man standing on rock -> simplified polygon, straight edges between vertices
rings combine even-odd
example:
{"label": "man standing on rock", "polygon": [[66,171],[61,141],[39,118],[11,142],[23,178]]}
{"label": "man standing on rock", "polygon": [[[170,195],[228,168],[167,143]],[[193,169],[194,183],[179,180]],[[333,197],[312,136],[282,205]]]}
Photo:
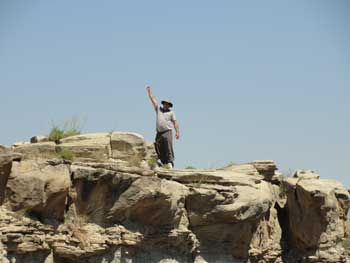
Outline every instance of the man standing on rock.
{"label": "man standing on rock", "polygon": [[153,105],[156,112],[156,129],[155,148],[159,159],[164,167],[170,169],[174,167],[173,137],[172,132],[173,128],[175,128],[176,134],[176,139],[179,139],[180,136],[179,131],[179,127],[174,112],[169,109],[174,106],[170,101],[165,99],[161,101],[162,106],[158,108],[158,104],[151,91],[151,87],[147,85],[146,89],[149,97]]}

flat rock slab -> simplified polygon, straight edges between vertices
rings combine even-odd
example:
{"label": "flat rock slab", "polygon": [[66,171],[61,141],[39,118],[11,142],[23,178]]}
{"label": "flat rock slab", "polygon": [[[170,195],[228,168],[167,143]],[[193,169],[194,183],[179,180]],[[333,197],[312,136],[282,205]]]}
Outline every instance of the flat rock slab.
{"label": "flat rock slab", "polygon": [[90,134],[85,134],[68,137],[60,140],[60,142],[57,146],[57,151],[59,152],[66,148],[73,152],[75,159],[92,160],[108,160],[110,156],[110,133],[92,133]]}
{"label": "flat rock slab", "polygon": [[23,154],[23,158],[27,160],[38,159],[48,159],[57,158],[56,148],[56,144],[53,142],[41,142],[43,143],[24,144],[13,148],[14,152]]}
{"label": "flat rock slab", "polygon": [[257,175],[249,175],[232,171],[222,170],[214,170],[210,171],[202,170],[176,170],[156,169],[156,173],[158,177],[176,181],[186,184],[199,184],[197,185],[206,184],[215,184],[235,186],[236,185],[247,185],[251,186],[256,184],[260,184],[263,179],[263,176]]}

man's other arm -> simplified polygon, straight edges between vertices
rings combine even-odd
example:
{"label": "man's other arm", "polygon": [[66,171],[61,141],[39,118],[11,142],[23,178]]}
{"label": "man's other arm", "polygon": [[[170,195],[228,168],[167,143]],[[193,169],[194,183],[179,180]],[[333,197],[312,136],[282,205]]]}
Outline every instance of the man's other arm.
{"label": "man's other arm", "polygon": [[176,139],[179,139],[180,137],[179,126],[177,121],[175,119],[173,122],[176,133]]}

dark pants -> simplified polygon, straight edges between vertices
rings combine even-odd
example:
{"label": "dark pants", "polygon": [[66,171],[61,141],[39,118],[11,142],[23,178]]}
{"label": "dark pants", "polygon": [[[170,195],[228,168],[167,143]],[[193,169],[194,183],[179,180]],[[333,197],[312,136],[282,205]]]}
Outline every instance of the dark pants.
{"label": "dark pants", "polygon": [[173,137],[172,132],[173,131],[170,130],[163,132],[157,132],[155,140],[155,148],[158,156],[158,160],[159,158],[163,164],[172,163],[174,166],[174,162],[173,141]]}

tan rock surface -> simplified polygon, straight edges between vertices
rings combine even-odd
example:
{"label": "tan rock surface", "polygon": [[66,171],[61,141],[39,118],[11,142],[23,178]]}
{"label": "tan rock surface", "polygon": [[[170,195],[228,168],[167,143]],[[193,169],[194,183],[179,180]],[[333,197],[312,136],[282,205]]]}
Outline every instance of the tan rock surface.
{"label": "tan rock surface", "polygon": [[14,162],[12,169],[7,185],[7,193],[11,208],[15,211],[22,210],[30,213],[34,213],[41,218],[48,218],[52,219],[63,220],[66,200],[70,185],[70,175],[68,167],[63,164],[55,166],[48,165],[44,162],[24,161],[20,162]]}
{"label": "tan rock surface", "polygon": [[74,153],[75,159],[88,160],[92,161],[97,160],[103,161],[104,160],[108,160],[111,154],[110,143],[110,133],[93,133],[89,134],[85,134],[68,137],[60,140],[60,144],[57,145],[57,152],[62,151],[65,147]]}
{"label": "tan rock surface", "polygon": [[302,263],[307,262],[328,263],[345,262],[350,253],[345,252],[346,242],[350,233],[350,194],[340,183],[330,180],[319,180],[319,175],[309,170],[299,170],[294,177],[282,180],[274,161],[256,161],[246,164],[235,164],[216,170],[183,170],[149,169],[154,153],[153,145],[145,141],[142,136],[131,133],[106,133],[84,134],[63,139],[60,144],[54,146],[55,151],[67,147],[78,156],[72,162],[54,158],[39,149],[44,143],[22,144],[13,148],[20,150],[26,148],[27,160],[22,161],[19,154],[10,157],[0,154],[0,170],[3,180],[11,172],[8,180],[0,181],[0,191],[6,185],[7,200],[0,208],[0,260],[5,262],[46,263],[114,263],[119,262],[138,263],[164,262],[188,263],[220,262],[253,263]]}
{"label": "tan rock surface", "polygon": [[136,166],[140,165],[142,160],[146,159],[147,153],[148,152],[147,145],[144,139],[141,135],[135,133],[125,132],[113,132],[111,136],[111,142],[112,158],[117,159],[124,160],[131,164]]}
{"label": "tan rock surface", "polygon": [[186,218],[185,203],[185,198],[188,193],[188,188],[178,183],[153,177],[141,177],[133,182],[127,190],[123,192],[110,210],[109,215],[110,220],[115,223],[120,222],[124,224],[136,224],[139,226],[155,226],[158,228],[165,226],[173,228],[179,228],[184,227],[186,230],[188,223],[186,219],[185,221],[184,225],[181,225],[183,217]]}
{"label": "tan rock surface", "polygon": [[41,142],[43,143],[25,144],[21,145],[14,148],[13,147],[13,151],[19,153],[23,154],[23,158],[29,160],[29,159],[33,160],[40,159],[46,159],[57,158],[56,148],[56,144],[53,142]]}
{"label": "tan rock surface", "polygon": [[[290,242],[292,246],[308,254],[312,250],[317,251],[317,260],[321,262],[342,262],[344,259],[341,250],[341,241],[346,235],[346,224],[348,212],[350,208],[350,196],[347,190],[339,182],[332,180],[313,179],[308,176],[307,178],[289,178],[285,181],[287,188],[287,206],[289,217],[289,230],[291,234],[291,238]],[[335,248],[337,248],[337,253],[333,253]]]}

